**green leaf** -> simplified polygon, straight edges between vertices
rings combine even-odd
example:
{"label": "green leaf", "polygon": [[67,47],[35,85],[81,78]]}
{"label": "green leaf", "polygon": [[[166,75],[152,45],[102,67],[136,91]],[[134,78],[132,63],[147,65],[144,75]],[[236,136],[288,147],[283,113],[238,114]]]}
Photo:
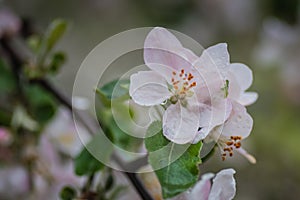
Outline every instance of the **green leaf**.
{"label": "green leaf", "polygon": [[28,100],[30,108],[30,113],[35,120],[43,124],[44,124],[50,120],[54,115],[55,114],[57,109],[57,105],[55,101],[53,96],[37,85],[30,85],[25,88],[26,96]]}
{"label": "green leaf", "polygon": [[161,129],[162,125],[160,121],[156,121],[151,124],[148,129],[147,135],[150,136],[145,139],[145,144],[147,149],[149,153],[149,162],[155,171],[161,185],[162,189],[163,198],[170,198],[175,196],[185,191],[195,184],[198,180],[199,172],[198,166],[201,162],[200,155],[200,151],[202,146],[202,142],[195,144],[189,144],[181,145],[173,143],[166,139],[163,135]]}
{"label": "green leaf", "polygon": [[[99,133],[95,135],[87,145],[74,160],[75,169],[75,173],[80,176],[86,175],[90,175],[99,171],[103,169],[105,165],[101,162],[100,163],[99,159],[105,163],[109,160],[111,155],[113,151],[113,149],[112,145],[106,143],[103,137],[107,137],[104,135]],[[105,149],[104,151],[102,150]]]}
{"label": "green leaf", "polygon": [[52,22],[47,30],[45,38],[46,44],[46,52],[49,52],[57,42],[62,36],[66,30],[67,26],[67,22],[65,20],[59,19],[57,19]]}
{"label": "green leaf", "polygon": [[60,199],[63,200],[72,200],[76,198],[76,190],[73,188],[69,186],[67,186],[63,188],[60,193]]}
{"label": "green leaf", "polygon": [[116,145],[125,150],[130,151],[135,151],[139,148],[143,141],[143,139],[131,136],[131,135],[126,132],[135,131],[129,126],[132,126],[132,111],[130,107],[122,102],[115,102],[113,107],[114,111],[114,116],[112,113],[112,108],[101,108],[100,112],[98,112],[98,116],[101,121],[102,128],[103,128],[105,133],[110,140]]}
{"label": "green leaf", "polygon": [[52,73],[57,73],[62,65],[63,65],[66,59],[66,57],[64,53],[62,52],[55,52],[52,56],[50,63],[48,67],[49,71]]}
{"label": "green leaf", "polygon": [[6,65],[4,61],[0,59],[0,95],[10,93],[14,90],[16,86],[15,81],[14,75],[12,73]]}
{"label": "green leaf", "polygon": [[129,99],[129,87],[130,81],[126,79],[122,79],[124,80],[115,80],[110,82],[106,84],[100,88],[97,88],[96,91],[100,96],[100,99],[106,103],[110,103],[111,100],[124,99]]}
{"label": "green leaf", "polygon": [[101,170],[105,167],[104,166],[100,161],[98,161],[85,147],[81,152],[75,159],[75,172],[78,176],[89,175]]}

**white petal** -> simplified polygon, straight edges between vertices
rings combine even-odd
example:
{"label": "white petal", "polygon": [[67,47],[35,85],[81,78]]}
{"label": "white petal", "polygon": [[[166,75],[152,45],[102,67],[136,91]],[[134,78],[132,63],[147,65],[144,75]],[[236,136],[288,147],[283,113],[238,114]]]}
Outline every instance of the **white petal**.
{"label": "white petal", "polygon": [[[182,68],[190,67],[196,57],[191,51],[184,48],[176,37],[165,28],[156,27],[148,34],[145,40],[144,47],[144,59],[147,66],[152,69],[153,64],[160,64],[166,67],[170,67],[176,70],[180,70]],[[153,70],[157,70],[155,67]]]}
{"label": "white petal", "polygon": [[239,99],[238,102],[243,105],[246,106],[253,104],[258,98],[258,94],[255,92],[245,92],[241,94]]}
{"label": "white petal", "polygon": [[197,135],[198,140],[201,135],[203,136],[199,139],[203,139],[206,137],[210,130],[219,125],[224,123],[228,118],[230,115],[232,110],[232,106],[231,102],[227,99],[222,99],[221,101],[213,102],[212,101],[212,105],[208,105],[202,104],[200,107],[200,113],[199,126],[203,128],[203,130],[201,129],[198,136]]}
{"label": "white petal", "polygon": [[236,102],[232,101],[232,112],[223,127],[222,134],[222,135],[226,137],[235,136],[241,136],[244,140],[244,138],[248,137],[252,129],[253,124],[253,120],[252,118],[247,112],[246,108],[240,104]]}
{"label": "white petal", "polygon": [[211,132],[212,128],[213,127],[204,127],[200,129],[197,134],[195,138],[192,142],[194,144],[198,143],[201,139],[202,140],[207,137],[207,135]]}
{"label": "white petal", "polygon": [[227,67],[229,64],[229,54],[227,48],[227,44],[225,43],[221,43],[210,47],[205,50],[204,49],[203,55],[207,54],[210,59],[217,67],[221,69]]}
{"label": "white petal", "polygon": [[211,98],[216,94],[218,95],[223,94],[220,96],[224,97],[224,92],[222,92],[221,88],[224,87],[224,70],[220,69],[215,63],[211,56],[206,52],[208,50],[205,50],[201,56],[194,64],[194,65],[198,72],[198,74],[200,81],[197,81],[197,84],[201,91],[200,90],[198,99],[204,99]]}
{"label": "white petal", "polygon": [[250,163],[255,164],[256,164],[256,160],[255,157],[248,153],[245,149],[241,148],[237,149],[236,150],[236,151],[245,157]]}
{"label": "white petal", "polygon": [[191,104],[189,104],[185,107],[180,104],[180,102],[179,102],[174,105],[175,104],[173,104],[169,106],[164,114],[163,119],[163,132],[164,136],[173,142],[179,144],[185,144],[193,141],[196,136],[198,128],[199,128],[199,111],[197,107]]}
{"label": "white petal", "polygon": [[130,84],[129,93],[133,100],[134,101],[138,104],[148,106],[160,104],[171,96],[171,94],[168,89],[167,82],[164,78],[155,72],[151,71],[142,71],[131,75],[130,80]]}
{"label": "white petal", "polygon": [[212,173],[209,173],[202,175],[201,180],[195,185],[190,194],[188,199],[193,200],[206,200],[208,199],[211,188],[211,180],[214,176],[214,174]]}
{"label": "white petal", "polygon": [[253,81],[253,79],[252,70],[247,66],[243,64],[239,63],[232,63],[234,64],[230,64],[230,68],[229,68],[231,73],[234,74],[235,77],[238,83],[243,91],[247,90],[251,85]]}
{"label": "white petal", "polygon": [[226,169],[220,171],[213,180],[213,182],[212,186],[208,200],[230,200],[234,198],[236,191],[236,182],[233,176],[235,174],[235,170],[231,169]]}
{"label": "white petal", "polygon": [[161,106],[154,106],[150,108],[149,111],[149,116],[151,120],[151,122],[156,121],[162,121],[163,115],[165,111],[163,107]]}
{"label": "white petal", "polygon": [[229,71],[227,72],[226,73],[226,78],[229,82],[228,97],[229,98],[234,100],[238,100],[243,92],[244,92],[241,87],[239,83],[234,74]]}

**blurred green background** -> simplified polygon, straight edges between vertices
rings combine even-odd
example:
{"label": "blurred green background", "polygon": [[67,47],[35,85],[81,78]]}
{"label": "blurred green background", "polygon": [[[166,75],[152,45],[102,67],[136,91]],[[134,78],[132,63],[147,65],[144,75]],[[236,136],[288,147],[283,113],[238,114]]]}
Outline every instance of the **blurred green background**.
{"label": "blurred green background", "polygon": [[221,42],[228,42],[232,62],[243,62],[252,68],[254,75],[254,83],[251,89],[258,92],[260,96],[257,103],[248,108],[255,121],[253,133],[245,142],[245,146],[257,159],[257,165],[250,165],[244,158],[230,159],[225,162],[221,162],[218,156],[201,166],[202,172],[212,171],[216,172],[222,168],[233,166],[236,170],[237,185],[238,189],[236,199],[273,199],[300,199],[300,105],[300,1],[296,0],[198,0],[151,0],[87,0],[83,1],[34,0],[19,1],[15,0],[0,1],[0,6],[8,7],[23,17],[30,19],[42,30],[56,17],[65,18],[71,22],[71,26],[58,47],[68,53],[68,62],[55,82],[68,94],[71,94],[76,73],[85,56],[100,42],[113,35],[128,29],[147,26],[162,26],[176,30],[188,35],[196,40],[205,47]]}

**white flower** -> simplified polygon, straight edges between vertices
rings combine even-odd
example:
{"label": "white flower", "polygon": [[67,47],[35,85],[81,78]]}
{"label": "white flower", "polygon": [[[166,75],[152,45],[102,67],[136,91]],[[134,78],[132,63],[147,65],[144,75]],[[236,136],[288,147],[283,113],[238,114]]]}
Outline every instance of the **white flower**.
{"label": "white flower", "polygon": [[[79,123],[76,127],[72,117],[72,113],[65,109],[66,108],[60,107],[62,108],[59,108],[56,115],[53,120],[49,123],[45,129],[43,134],[46,134],[50,139],[56,146],[56,148],[57,148],[64,153],[73,157],[77,155],[82,149],[83,145],[84,144],[90,139],[90,135]],[[78,136],[77,129],[79,129],[80,137]]]}
{"label": "white flower", "polygon": [[187,49],[183,47],[176,37],[164,28],[154,28],[148,35],[145,41],[144,50],[144,58],[146,65],[153,71],[144,71],[133,74],[130,78],[131,83],[129,90],[130,95],[135,103],[146,106],[152,106],[161,104],[167,100],[168,100],[172,103],[166,110],[163,116],[163,133],[170,141],[181,144],[192,142],[197,133],[199,126],[199,107],[196,93],[200,90],[196,89],[199,87],[198,83],[202,83],[201,78],[195,69],[192,64],[197,58],[197,56]]}
{"label": "white flower", "polygon": [[1,167],[0,172],[0,179],[1,177],[0,186],[0,199],[24,199],[24,198],[29,191],[29,180],[28,175],[25,168],[21,166],[15,165],[17,166],[5,166]]}
{"label": "white flower", "polygon": [[[188,199],[193,200],[230,200],[234,198],[236,191],[236,182],[233,176],[235,174],[235,170],[231,169],[225,169],[218,172],[214,178],[214,174],[210,173],[206,174],[203,175],[201,180],[197,183],[188,196]],[[211,181],[212,177],[213,179],[211,184]]]}
{"label": "white flower", "polygon": [[52,143],[48,136],[44,134],[40,139],[38,147],[37,146],[38,157],[35,170],[34,185],[35,183],[35,192],[33,195],[34,199],[56,199],[59,195],[59,193],[63,187],[67,185],[71,186],[75,188],[79,188],[82,184],[84,180],[83,177],[79,177],[74,174],[73,170],[74,168],[72,159],[62,159]]}
{"label": "white flower", "polygon": [[[233,130],[238,129],[243,132],[231,132],[232,134],[228,139],[226,134],[222,135],[230,141],[232,136],[240,138],[244,136],[248,136],[252,128],[252,119],[240,106],[244,106],[249,105],[256,101],[258,95],[254,92],[245,92],[251,86],[253,79],[252,72],[246,65],[237,63],[230,64],[229,55],[227,48],[227,44],[223,43],[210,47],[203,51],[202,55],[198,57],[188,49],[184,48],[174,35],[162,28],[154,28],[148,35],[145,41],[144,54],[144,58],[146,65],[153,71],[143,71],[132,75],[129,93],[135,103],[147,106],[159,105],[167,100],[172,103],[166,110],[163,116],[163,134],[171,141],[179,144],[190,143],[195,143],[207,137],[211,132],[215,132],[216,127],[229,127]],[[215,141],[223,134],[220,133],[218,138],[212,136]],[[238,116],[239,123],[236,123],[236,116]]]}

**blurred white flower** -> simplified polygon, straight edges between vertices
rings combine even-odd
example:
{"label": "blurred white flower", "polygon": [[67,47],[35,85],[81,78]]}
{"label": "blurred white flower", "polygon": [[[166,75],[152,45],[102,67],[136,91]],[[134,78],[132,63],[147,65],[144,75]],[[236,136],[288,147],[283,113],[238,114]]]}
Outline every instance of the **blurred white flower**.
{"label": "blurred white flower", "polygon": [[279,70],[284,90],[283,91],[286,95],[293,103],[300,104],[300,93],[296,92],[300,87],[300,59],[299,55],[300,47],[300,40],[299,36],[300,32],[300,24],[294,25],[296,26],[291,26],[283,22],[276,19],[269,19],[264,22],[263,30],[261,34],[260,43],[256,47],[253,52],[253,58],[257,63],[258,65],[266,67],[279,67]]}
{"label": "blurred white flower", "polygon": [[47,135],[43,135],[40,140],[40,142],[37,150],[38,154],[37,163],[36,163],[34,183],[35,183],[35,192],[32,196],[36,199],[41,199],[50,200],[59,198],[59,193],[63,187],[67,185],[71,186],[75,188],[79,188],[83,183],[83,177],[78,177],[74,174],[73,161],[70,159],[63,160],[60,156],[54,145],[51,142]]}
{"label": "blurred white flower", "polygon": [[[87,144],[86,143],[90,138],[90,136],[88,132],[79,124],[75,124],[72,117],[72,113],[70,112],[66,109],[62,107],[60,107],[57,112],[55,117],[53,119],[47,126],[45,129],[43,134],[46,134],[56,147],[57,148],[64,153],[73,157],[77,155],[81,150],[83,148],[83,144]],[[80,136],[77,134],[80,133]]]}
{"label": "blurred white flower", "polygon": [[24,167],[20,166],[6,166],[0,168],[0,176],[1,180],[0,183],[0,199],[24,199],[27,194],[28,194],[29,190],[29,181],[27,172]]}

